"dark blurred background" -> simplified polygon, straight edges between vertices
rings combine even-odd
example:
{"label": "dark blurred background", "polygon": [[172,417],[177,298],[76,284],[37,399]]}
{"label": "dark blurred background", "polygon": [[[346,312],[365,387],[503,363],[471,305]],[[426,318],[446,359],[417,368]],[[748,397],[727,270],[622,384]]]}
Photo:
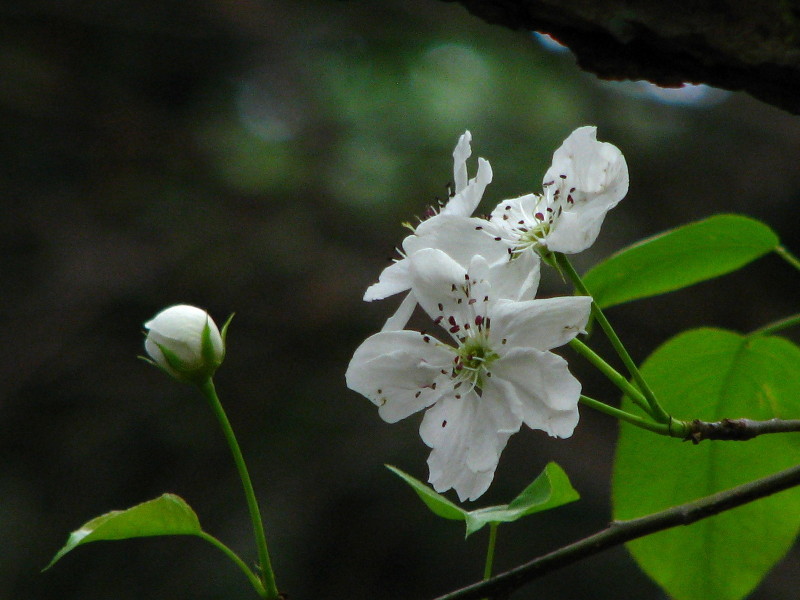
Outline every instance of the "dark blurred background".
{"label": "dark blurred background", "polygon": [[[217,385],[247,457],[264,513],[279,586],[294,599],[333,598],[425,599],[474,581],[482,571],[485,531],[464,542],[462,525],[434,518],[382,465],[390,462],[425,480],[427,450],[417,435],[418,416],[389,427],[367,400],[344,388],[344,372],[353,349],[392,312],[397,300],[367,305],[360,300],[406,232],[399,224],[424,211],[452,177],[452,149],[463,130],[472,130],[474,155],[490,159],[495,174],[483,210],[506,197],[538,190],[554,149],[578,125],[597,124],[600,138],[620,146],[630,165],[631,193],[609,216],[597,244],[574,260],[581,270],[641,237],[716,213],[741,212],[768,222],[794,252],[800,251],[800,120],[745,96],[703,88],[665,92],[637,83],[605,83],[579,71],[570,56],[531,34],[487,25],[456,5],[429,0],[355,1],[148,0],[111,2],[30,0],[0,4],[1,321],[4,357],[0,368],[0,599],[255,598],[240,572],[213,548],[194,538],[172,538],[86,545],[43,574],[39,573],[71,531],[91,517],[174,491],[194,506],[205,528],[251,560],[255,555],[246,508],[230,456],[211,413],[193,389],[169,380],[140,361],[143,322],[168,305],[185,301],[208,309],[219,323],[236,311]],[[552,459],[567,469],[582,501],[500,529],[497,569],[504,569],[604,527],[610,518],[609,479],[616,429],[614,421],[586,410],[572,439],[555,441],[528,429],[513,437],[482,505],[507,502]],[[679,293],[612,309],[609,315],[639,361],[680,329],[708,325],[747,331],[798,310],[799,274],[772,255],[738,273]],[[621,547],[525,587],[515,598],[664,598]],[[796,548],[751,596],[757,599],[796,599],[800,554]],[[576,357],[566,353],[589,395],[610,400],[618,395]],[[551,272],[541,285],[543,297],[568,290]]]}

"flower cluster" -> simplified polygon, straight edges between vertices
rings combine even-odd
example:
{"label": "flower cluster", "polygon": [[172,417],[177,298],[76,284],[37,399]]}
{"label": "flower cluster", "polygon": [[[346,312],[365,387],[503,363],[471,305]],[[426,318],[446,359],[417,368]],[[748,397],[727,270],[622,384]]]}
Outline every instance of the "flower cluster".
{"label": "flower cluster", "polygon": [[[557,437],[569,437],[577,425],[580,384],[570,373],[565,360],[551,351],[581,333],[589,318],[591,298],[579,296],[536,299],[541,258],[554,252],[575,253],[587,248],[596,238],[605,215],[627,193],[628,175],[624,158],[615,146],[597,141],[595,127],[582,127],[573,132],[556,152],[543,181],[543,192],[500,202],[488,218],[471,217],[493,177],[489,162],[479,158],[476,177],[468,179],[466,163],[471,154],[471,133],[462,134],[453,154],[455,188],[449,201],[424,220],[403,240],[399,258],[382,272],[377,283],[369,287],[363,299],[371,301],[406,292],[406,297],[381,331],[365,340],[354,354],[346,374],[347,385],[376,404],[381,417],[390,424],[424,409],[420,436],[432,450],[429,457],[430,481],[438,492],[453,488],[461,500],[474,500],[487,490],[507,440],[524,424]],[[442,330],[440,335],[403,329],[418,304]]]}

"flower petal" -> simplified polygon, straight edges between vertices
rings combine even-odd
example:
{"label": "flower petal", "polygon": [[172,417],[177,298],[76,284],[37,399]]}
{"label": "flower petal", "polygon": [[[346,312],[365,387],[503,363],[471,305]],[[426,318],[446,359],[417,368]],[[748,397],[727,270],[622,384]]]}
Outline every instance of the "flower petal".
{"label": "flower petal", "polygon": [[403,329],[407,324],[417,305],[417,300],[413,293],[409,292],[391,317],[389,317],[380,331],[398,331]]}
{"label": "flower petal", "polygon": [[407,237],[403,243],[403,251],[409,256],[420,250],[427,248],[435,248],[443,251],[463,267],[467,266],[474,255],[478,254],[483,256],[490,262],[500,261],[507,262],[508,256],[505,245],[494,240],[492,236],[482,230],[487,224],[486,220],[450,214],[439,214],[421,223],[415,230],[415,235]]}
{"label": "flower petal", "polygon": [[428,460],[430,471],[430,481],[438,492],[454,488],[462,501],[466,499],[474,500],[485,492],[492,480],[500,455],[510,436],[520,428],[521,417],[514,413],[507,403],[488,403],[474,392],[470,391],[459,398],[452,395],[444,397],[426,412],[420,427],[421,438],[433,449]]}
{"label": "flower petal", "polygon": [[515,258],[491,264],[487,277],[491,284],[492,299],[505,299],[520,301],[534,298],[537,291],[540,279],[540,260],[539,255],[532,251],[528,250],[518,254]]}
{"label": "flower petal", "polygon": [[440,214],[455,214],[465,216],[471,216],[481,201],[483,193],[488,185],[492,181],[493,173],[489,162],[482,158],[478,158],[478,170],[475,178],[471,179],[465,188],[452,197],[447,204],[442,210]]}
{"label": "flower petal", "polygon": [[566,360],[552,353],[528,348],[516,348],[493,364],[490,377],[486,381],[483,391],[484,402],[510,402],[526,425],[533,429],[540,429],[552,436],[563,438],[571,436],[579,420],[578,405],[582,385],[568,370]]}
{"label": "flower petal", "polygon": [[468,177],[466,163],[467,159],[471,156],[472,152],[471,147],[471,132],[468,130],[461,135],[453,152],[454,166],[454,177],[455,193],[457,194],[467,187]]}
{"label": "flower petal", "polygon": [[[589,202],[597,202],[607,205],[607,210],[616,205],[627,193],[629,183],[627,164],[620,150],[611,143],[596,141],[596,127],[586,126],[577,129],[570,134],[559,148],[554,152],[552,164],[543,178],[543,182],[557,180],[562,174],[576,189],[574,196],[576,204],[583,200]],[[581,194],[587,195],[582,199]]]}
{"label": "flower petal", "polygon": [[409,259],[413,293],[424,310],[456,339],[462,339],[487,313],[490,288],[486,278],[490,268],[481,255],[472,256],[468,271],[443,252],[435,249],[425,249],[417,252]]}
{"label": "flower petal", "polygon": [[607,210],[601,207],[594,207],[588,206],[581,210],[564,211],[558,220],[556,225],[546,238],[544,244],[549,251],[573,254],[583,251],[592,245],[599,235]]}
{"label": "flower petal", "polygon": [[548,350],[563,345],[585,329],[590,314],[592,298],[587,296],[573,296],[515,302],[506,300],[497,301],[491,308],[491,332],[492,346],[501,356],[518,347]]}
{"label": "flower petal", "polygon": [[409,289],[410,283],[408,272],[408,265],[406,259],[400,259],[385,268],[380,275],[378,282],[368,287],[363,298],[366,301],[380,300]]}
{"label": "flower petal", "polygon": [[345,376],[348,388],[362,394],[379,407],[379,414],[385,421],[393,423],[429,406],[435,402],[452,387],[449,373],[452,365],[453,351],[432,337],[412,331],[388,331],[378,333],[368,338],[359,346],[350,362]]}
{"label": "flower petal", "polygon": [[568,188],[573,203],[566,208],[545,241],[548,249],[555,252],[576,253],[589,247],[596,239],[605,216],[628,192],[629,178],[627,164],[620,150],[610,143],[596,141],[596,127],[582,127],[575,130],[554,153],[552,165],[543,178],[544,183],[563,181],[563,187]]}

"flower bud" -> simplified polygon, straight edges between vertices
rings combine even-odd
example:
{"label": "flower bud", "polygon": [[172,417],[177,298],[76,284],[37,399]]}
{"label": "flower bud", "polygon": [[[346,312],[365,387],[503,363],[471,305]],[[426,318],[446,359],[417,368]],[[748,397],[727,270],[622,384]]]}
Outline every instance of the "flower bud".
{"label": "flower bud", "polygon": [[155,364],[167,373],[180,380],[200,384],[210,379],[223,360],[225,355],[224,336],[206,311],[190,305],[175,305],[162,311],[143,326],[148,330],[145,342],[145,350]]}

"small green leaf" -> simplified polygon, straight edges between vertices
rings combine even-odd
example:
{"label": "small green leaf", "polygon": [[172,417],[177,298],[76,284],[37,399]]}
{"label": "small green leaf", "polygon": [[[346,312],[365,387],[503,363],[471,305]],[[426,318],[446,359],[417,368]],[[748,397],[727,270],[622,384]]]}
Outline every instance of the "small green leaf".
{"label": "small green leaf", "polygon": [[512,501],[507,505],[489,507],[468,512],[466,520],[468,536],[490,523],[512,522],[529,515],[563,505],[579,499],[579,494],[572,486],[566,474],[561,467],[553,462],[549,462],[542,473]]}
{"label": "small green leaf", "polygon": [[680,289],[736,270],[777,248],[780,240],[769,227],[758,221],[739,215],[716,215],[701,221],[677,228],[645,240],[618,252],[586,273],[584,282],[597,304],[603,308]]}
{"label": "small green leaf", "polygon": [[[758,420],[800,418],[800,348],[780,337],[746,336],[714,328],[687,331],[666,342],[645,361],[641,372],[665,408],[677,418],[711,421],[744,417]],[[794,488],[696,523],[651,535],[628,544],[629,550],[640,566],[675,600],[739,600],[748,594],[791,547],[800,527],[800,490]],[[622,422],[614,467],[612,491],[615,520],[628,520],[707,496],[793,466],[800,462],[800,436],[796,433],[764,435],[745,442],[705,441],[697,445],[659,436]],[[622,409],[635,410],[632,402],[625,398]]]}
{"label": "small green leaf", "polygon": [[542,473],[509,504],[489,507],[468,511],[461,508],[433,490],[427,485],[394,467],[387,465],[389,469],[409,484],[428,507],[437,515],[447,519],[466,521],[466,537],[488,524],[515,521],[525,516],[560,506],[578,499],[579,495],[571,485],[566,474],[556,463],[550,462],[545,468]]}
{"label": "small green leaf", "polygon": [[385,466],[409,485],[434,514],[443,518],[451,520],[465,520],[466,516],[466,512],[455,504],[443,496],[439,494],[427,485],[416,479],[399,469],[390,465]]}
{"label": "small green leaf", "polygon": [[199,535],[202,531],[197,516],[184,500],[173,494],[164,494],[158,498],[145,502],[123,511],[112,511],[89,521],[71,533],[66,544],[58,552],[44,570],[49,569],[66,554],[78,546],[94,541],[113,540],[166,535]]}

